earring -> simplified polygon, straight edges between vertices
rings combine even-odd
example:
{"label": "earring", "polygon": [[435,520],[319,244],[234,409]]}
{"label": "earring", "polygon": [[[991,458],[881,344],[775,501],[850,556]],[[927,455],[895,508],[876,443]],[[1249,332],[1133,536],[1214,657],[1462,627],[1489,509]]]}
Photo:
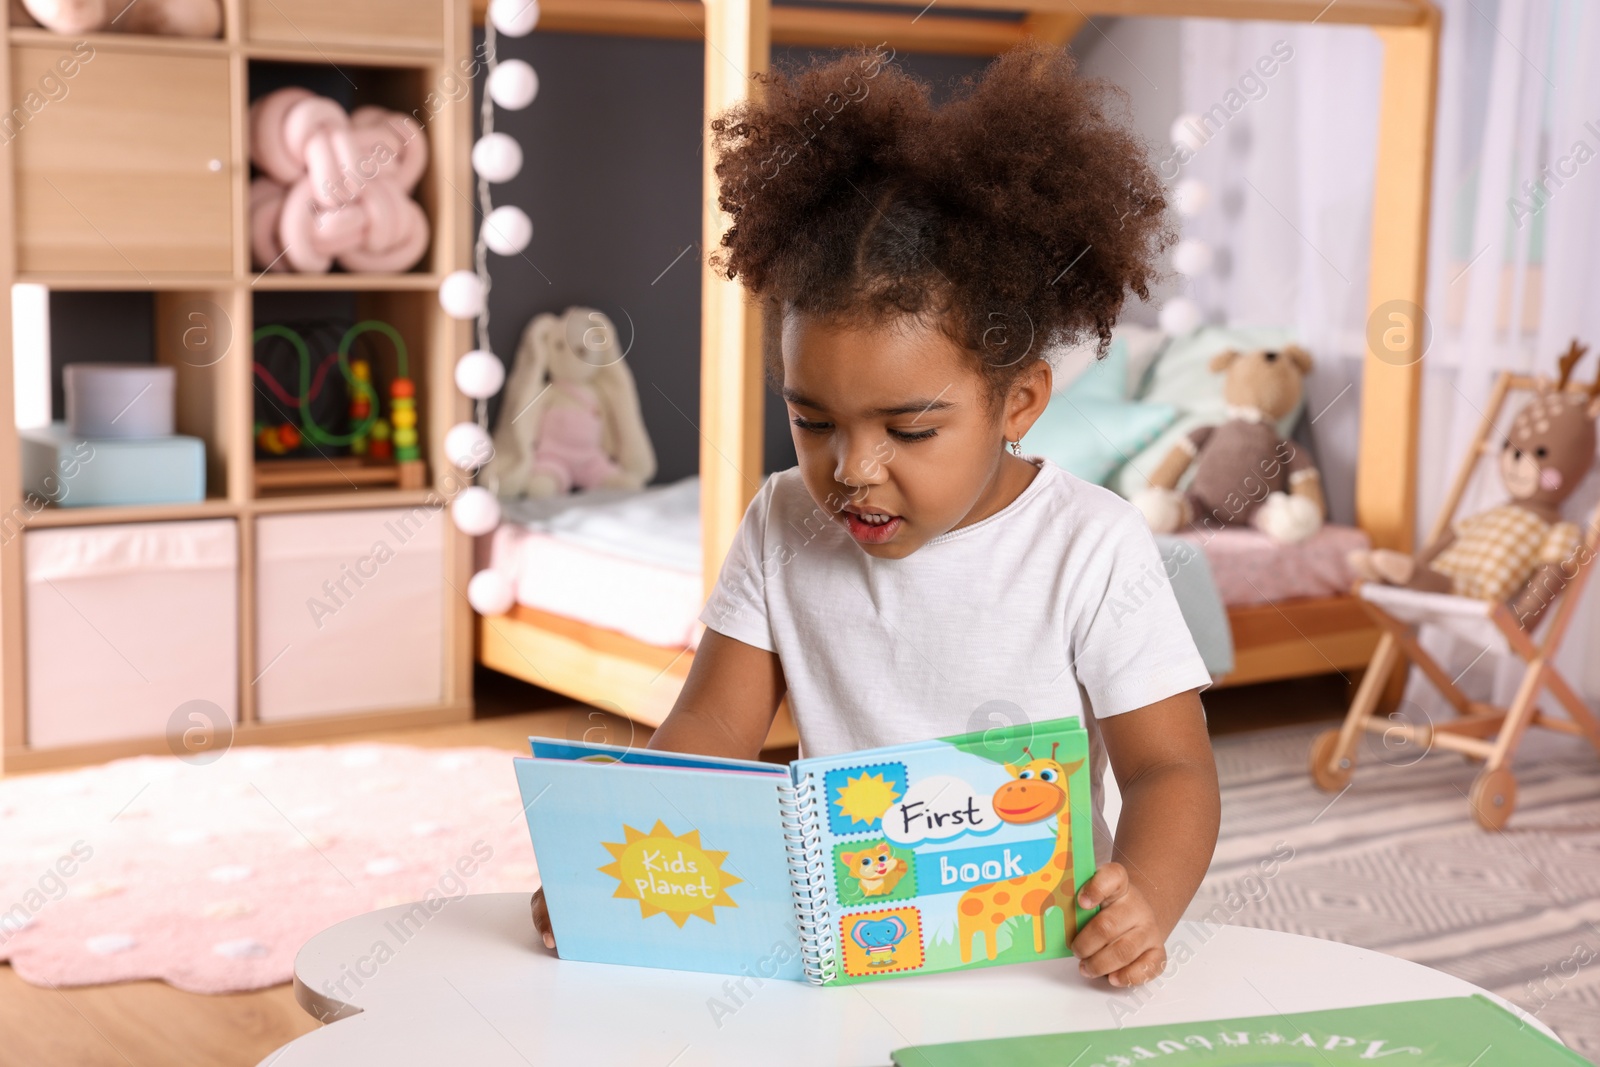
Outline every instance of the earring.
{"label": "earring", "polygon": [[1020,457],[1022,456],[1022,451],[1020,447],[1020,439],[1009,442],[1013,455]]}

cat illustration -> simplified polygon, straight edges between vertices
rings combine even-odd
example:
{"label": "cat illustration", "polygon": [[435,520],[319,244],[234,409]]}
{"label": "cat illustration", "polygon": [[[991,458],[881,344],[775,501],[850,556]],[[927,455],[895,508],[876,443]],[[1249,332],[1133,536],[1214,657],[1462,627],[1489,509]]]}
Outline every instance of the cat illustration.
{"label": "cat illustration", "polygon": [[880,842],[869,848],[841,853],[839,858],[844,864],[850,877],[857,880],[863,897],[882,896],[892,892],[909,868],[906,861],[893,855],[890,845],[886,842]]}

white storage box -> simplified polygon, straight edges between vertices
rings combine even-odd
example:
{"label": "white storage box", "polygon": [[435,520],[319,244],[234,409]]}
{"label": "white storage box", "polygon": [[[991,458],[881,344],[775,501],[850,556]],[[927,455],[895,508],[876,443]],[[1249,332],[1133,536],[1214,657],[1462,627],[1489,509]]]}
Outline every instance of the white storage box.
{"label": "white storage box", "polygon": [[176,430],[174,410],[176,374],[173,366],[159,365],[78,363],[66,365],[63,372],[68,430],[72,435],[82,438],[134,439],[172,436]]}
{"label": "white storage box", "polygon": [[206,700],[218,706],[230,720],[237,720],[237,534],[234,519],[126,524],[28,531],[25,535],[27,733],[30,746],[44,748],[166,734],[174,711],[191,700]]}
{"label": "white storage box", "polygon": [[399,709],[435,704],[442,700],[444,564],[444,528],[450,521],[447,510],[420,506],[409,509],[369,509],[261,517],[256,524],[256,709],[260,721],[278,721],[382,708]]}

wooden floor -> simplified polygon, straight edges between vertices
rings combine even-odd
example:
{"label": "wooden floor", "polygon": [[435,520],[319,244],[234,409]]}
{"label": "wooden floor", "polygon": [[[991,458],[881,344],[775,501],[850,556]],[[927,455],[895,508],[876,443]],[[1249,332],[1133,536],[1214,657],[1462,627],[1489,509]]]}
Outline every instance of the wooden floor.
{"label": "wooden floor", "polygon": [[[184,993],[156,981],[56,990],[35,987],[19,980],[9,966],[0,965],[0,1067],[248,1067],[318,1024],[296,1004],[289,984],[251,993],[210,996]],[[522,753],[529,734],[565,737],[576,719],[595,740],[624,740],[634,727],[538,689],[484,670],[477,681],[479,717],[471,723],[370,735],[371,739],[433,747],[488,745]],[[1204,698],[1213,735],[1343,715],[1350,684],[1337,675],[1216,691]],[[633,737],[642,745],[650,732],[641,726]],[[769,756],[783,761],[794,754],[774,751]]]}

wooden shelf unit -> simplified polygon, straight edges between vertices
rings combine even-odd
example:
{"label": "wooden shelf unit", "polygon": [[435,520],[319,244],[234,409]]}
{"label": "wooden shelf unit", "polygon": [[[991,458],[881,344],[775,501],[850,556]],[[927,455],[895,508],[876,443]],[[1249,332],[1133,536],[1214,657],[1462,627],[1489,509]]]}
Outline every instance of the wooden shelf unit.
{"label": "wooden shelf unit", "polygon": [[[1091,16],[1200,17],[1369,26],[1384,47],[1367,308],[1400,299],[1423,308],[1440,20],[1431,0],[1094,0],[960,0],[965,14],[917,0],[888,0],[874,11],[849,10],[849,0],[815,0],[810,7],[775,5],[769,0],[542,0],[539,33],[588,33],[705,41],[704,121],[748,95],[750,74],[770,69],[772,45],[835,47],[886,41],[897,50],[993,56],[1029,37],[1066,44]],[[700,469],[703,575],[708,595],[744,511],[763,478],[761,327],[736,284],[718,276],[702,261],[701,453]],[[659,648],[618,645],[608,631],[518,608],[506,616],[478,620],[482,659],[489,666],[584,700],[595,699],[597,679],[611,679],[608,698],[634,719],[654,725],[670,709],[693,654],[684,649],[670,672],[658,673]],[[1416,456],[1421,384],[1420,361],[1402,366],[1369,350],[1363,365],[1363,418],[1357,474],[1357,522],[1377,547],[1410,548],[1415,520]],[[1234,685],[1364,668],[1379,637],[1378,631],[1350,597],[1341,596],[1231,609],[1237,669],[1219,684]],[[701,248],[716,248],[731,221],[704,195]],[[784,708],[769,744],[795,736]],[[715,190],[714,156],[705,154],[703,186]],[[474,0],[474,16],[481,24],[488,0]]]}
{"label": "wooden shelf unit", "polygon": [[[471,347],[470,326],[445,317],[435,297],[440,278],[471,265],[473,204],[452,190],[471,188],[472,101],[440,97],[435,87],[460,80],[474,57],[469,0],[225,0],[225,36],[214,41],[104,33],[69,39],[38,28],[7,26],[0,70],[1,116],[22,105],[46,72],[55,68],[67,89],[0,142],[0,281],[29,282],[59,291],[153,293],[156,358],[178,369],[178,429],[207,441],[208,499],[197,504],[45,509],[27,518],[22,535],[0,538],[0,771],[15,771],[168,750],[162,736],[39,750],[28,745],[23,543],[27,530],[115,523],[231,518],[239,524],[238,742],[287,740],[470,718],[473,626],[463,592],[471,572],[471,545],[444,516],[442,694],[434,703],[271,723],[258,722],[251,680],[257,673],[253,611],[256,516],[364,508],[439,506],[464,482],[443,458],[443,434],[471,411],[452,383],[455,358]],[[351,82],[355,104],[377,103],[415,114],[428,135],[430,162],[417,196],[431,220],[432,247],[416,271],[398,275],[260,273],[250,262],[248,116],[252,70],[288,64]],[[360,313],[390,320],[408,339],[428,481],[425,488],[265,494],[254,482],[252,351],[258,297],[292,301],[294,294],[350,294]],[[23,502],[12,378],[4,374],[0,387],[0,509],[13,511]],[[76,47],[93,51],[68,77],[55,63]],[[0,298],[0,345],[11,346],[11,300]],[[227,337],[222,356],[194,348],[197,328],[203,345]]]}

